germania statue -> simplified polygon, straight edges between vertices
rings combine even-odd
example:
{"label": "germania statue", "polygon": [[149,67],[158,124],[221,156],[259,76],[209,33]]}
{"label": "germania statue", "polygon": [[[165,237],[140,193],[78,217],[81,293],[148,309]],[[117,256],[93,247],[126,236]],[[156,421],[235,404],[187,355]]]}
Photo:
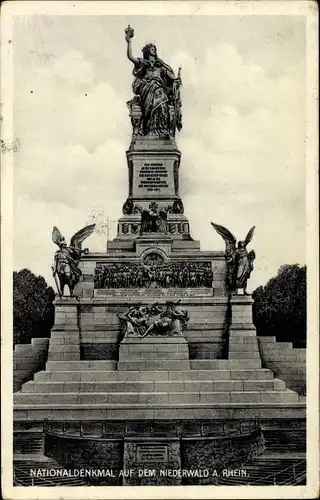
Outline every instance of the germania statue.
{"label": "germania statue", "polygon": [[246,248],[251,241],[255,230],[255,225],[250,229],[244,241],[239,241],[236,247],[236,239],[230,231],[224,227],[211,222],[212,225],[219,235],[224,239],[226,246],[226,253],[225,251],[227,266],[227,283],[231,292],[236,294],[238,289],[243,289],[243,293],[247,296],[247,282],[253,269],[253,263],[256,256],[254,250],[248,252]]}
{"label": "germania statue", "polygon": [[[64,294],[64,289],[66,285],[68,286],[71,298],[73,295],[74,287],[79,281],[81,275],[81,271],[78,266],[82,252],[86,254],[90,251],[86,248],[82,250],[81,246],[83,241],[91,235],[95,228],[95,224],[91,224],[76,232],[71,239],[69,247],[57,227],[53,227],[52,236],[53,242],[59,246],[59,250],[56,251],[54,257],[54,263],[52,267],[53,274],[60,299]],[[57,279],[58,276],[59,282]]]}
{"label": "germania statue", "polygon": [[133,75],[134,75],[133,90],[135,97],[127,103],[129,108],[133,126],[133,135],[156,136],[163,138],[168,138],[175,135],[175,129],[181,130],[182,124],[180,89],[181,84],[180,73],[180,67],[177,78],[171,67],[158,57],[156,46],[152,44],[148,44],[142,49],[143,57],[138,59],[132,55],[131,40],[134,35],[134,31],[129,25],[125,32],[125,37],[127,44],[127,57],[134,64]]}

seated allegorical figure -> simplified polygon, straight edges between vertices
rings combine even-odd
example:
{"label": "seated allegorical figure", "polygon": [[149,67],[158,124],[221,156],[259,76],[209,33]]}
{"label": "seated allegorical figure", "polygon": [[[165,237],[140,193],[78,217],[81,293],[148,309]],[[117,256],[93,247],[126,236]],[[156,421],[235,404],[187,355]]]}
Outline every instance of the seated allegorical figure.
{"label": "seated allegorical figure", "polygon": [[[133,75],[134,75],[133,90],[135,97],[127,103],[130,110],[134,128],[134,135],[155,136],[166,138],[174,136],[176,127],[179,131],[182,127],[180,89],[181,81],[180,74],[176,77],[171,67],[158,57],[156,46],[152,44],[148,44],[142,49],[143,57],[139,58],[132,56],[131,39],[135,33],[130,26],[125,31],[126,35],[127,49],[127,57],[134,64]],[[134,108],[140,108],[141,112],[140,118],[138,113],[135,117]],[[170,116],[170,107],[173,111],[173,116]]]}

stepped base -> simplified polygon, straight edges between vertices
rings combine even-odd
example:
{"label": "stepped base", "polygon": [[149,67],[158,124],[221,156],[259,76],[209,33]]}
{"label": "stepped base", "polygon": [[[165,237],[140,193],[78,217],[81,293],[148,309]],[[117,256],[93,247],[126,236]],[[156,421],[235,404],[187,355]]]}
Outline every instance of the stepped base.
{"label": "stepped base", "polygon": [[253,380],[249,381],[239,380],[225,380],[177,381],[109,381],[99,382],[95,381],[87,382],[27,382],[22,389],[22,393],[46,393],[99,392],[103,393],[108,392],[190,392],[200,391],[202,392],[237,391],[250,391],[277,390],[282,391],[286,389],[285,383],[281,380],[277,379],[269,380]]}
{"label": "stepped base", "polygon": [[111,392],[107,393],[103,392],[62,392],[46,394],[42,393],[37,394],[20,392],[15,394],[15,404],[44,404],[50,406],[50,404],[57,404],[61,405],[66,404],[105,404],[105,403],[117,405],[124,404],[128,406],[131,404],[140,404],[153,405],[174,403],[197,404],[208,403],[212,404],[219,403],[290,403],[294,403],[299,401],[297,393],[289,390],[283,391],[270,391],[266,392],[254,391],[210,392],[212,391],[200,392],[155,392]]}
{"label": "stepped base", "polygon": [[[167,371],[172,369],[187,370],[191,367],[191,370],[230,370],[247,369],[252,370],[257,369],[261,369],[261,364],[260,360],[240,359],[225,360],[201,359],[196,359],[194,360],[190,360],[190,365],[186,366],[186,368],[182,368],[183,364],[178,368],[173,368],[177,366],[177,360],[169,361],[156,360],[144,361],[134,361],[138,364],[135,370],[144,371]],[[48,361],[45,368],[49,371],[87,371],[116,370],[117,366],[118,366],[118,370],[133,370],[131,362],[123,362],[123,367],[119,367],[115,361],[91,360],[85,361]],[[180,363],[189,363],[189,361],[185,360],[184,361],[180,361]],[[144,366],[144,362],[149,364]]]}
{"label": "stepped base", "polygon": [[157,371],[140,371],[136,370],[128,371],[109,371],[100,369],[83,371],[73,370],[71,364],[70,370],[50,371],[42,371],[35,374],[34,382],[88,382],[92,381],[97,383],[105,381],[111,382],[116,381],[171,381],[212,380],[234,380],[241,379],[249,381],[254,380],[268,380],[273,379],[273,371],[266,369],[234,369],[198,370],[174,371],[163,370]]}
{"label": "stepped base", "polygon": [[42,422],[46,419],[58,421],[71,420],[83,420],[87,421],[128,419],[135,420],[173,419],[177,420],[210,419],[222,420],[227,419],[249,419],[256,418],[273,419],[277,417],[285,420],[289,418],[305,419],[305,403],[263,403],[226,403],[204,404],[200,407],[196,404],[158,404],[153,409],[145,405],[129,404],[118,405],[112,404],[66,404],[56,404],[33,404],[31,409],[30,404],[21,405],[15,405],[15,421],[25,421]]}
{"label": "stepped base", "polygon": [[[23,385],[21,392],[14,394],[15,414],[17,420],[42,420],[46,418],[56,420],[73,419],[117,419],[121,418],[146,419],[172,419],[235,418],[235,419],[260,417],[267,418],[303,418],[306,404],[300,401],[297,393],[287,389],[284,382],[273,378],[272,370],[262,369],[260,360],[235,359],[223,360],[188,360],[188,345],[184,337],[172,337],[169,342],[164,338],[126,339],[121,343],[120,358],[129,360],[116,362],[112,361],[47,361],[47,370],[36,374],[35,380]],[[176,352],[178,359],[148,359],[149,355],[155,352],[158,357],[162,353],[169,356]],[[135,359],[142,352],[147,360]]]}

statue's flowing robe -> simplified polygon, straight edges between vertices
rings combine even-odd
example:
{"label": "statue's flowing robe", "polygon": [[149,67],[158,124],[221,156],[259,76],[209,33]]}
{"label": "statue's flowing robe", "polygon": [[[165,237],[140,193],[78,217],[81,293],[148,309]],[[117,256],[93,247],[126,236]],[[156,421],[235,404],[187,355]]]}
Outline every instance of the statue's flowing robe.
{"label": "statue's flowing robe", "polygon": [[140,103],[143,120],[143,133],[146,135],[169,135],[170,131],[170,120],[168,102],[169,104],[169,95],[172,90],[172,79],[169,75],[170,72],[173,73],[172,69],[158,58],[153,67],[148,67],[147,62],[143,59],[139,58],[138,63],[135,67],[133,72],[135,77],[133,84],[133,90],[135,94],[140,96]]}
{"label": "statue's flowing robe", "polygon": [[237,249],[236,258],[237,263],[236,272],[236,284],[237,288],[242,288],[245,286],[246,282],[250,276],[252,269],[251,259],[249,259],[247,250],[245,248]]}

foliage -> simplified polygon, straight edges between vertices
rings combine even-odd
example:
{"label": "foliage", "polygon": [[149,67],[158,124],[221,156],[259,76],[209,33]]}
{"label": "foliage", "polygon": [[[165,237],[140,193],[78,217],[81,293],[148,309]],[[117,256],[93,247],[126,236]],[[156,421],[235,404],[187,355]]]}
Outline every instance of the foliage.
{"label": "foliage", "polygon": [[305,346],[306,340],[306,266],[301,267],[297,264],[293,265],[285,265],[281,266],[276,276],[270,279],[265,287],[260,286],[252,294],[254,300],[253,311],[253,320],[259,336],[275,336],[278,341],[284,341],[293,342],[296,347],[301,346]]}
{"label": "foliage", "polygon": [[44,278],[40,276],[35,276],[29,269],[23,269],[18,272],[13,271],[13,343],[29,343],[33,337],[48,337],[54,322],[54,307],[53,302],[55,294],[52,288],[48,286]]}

